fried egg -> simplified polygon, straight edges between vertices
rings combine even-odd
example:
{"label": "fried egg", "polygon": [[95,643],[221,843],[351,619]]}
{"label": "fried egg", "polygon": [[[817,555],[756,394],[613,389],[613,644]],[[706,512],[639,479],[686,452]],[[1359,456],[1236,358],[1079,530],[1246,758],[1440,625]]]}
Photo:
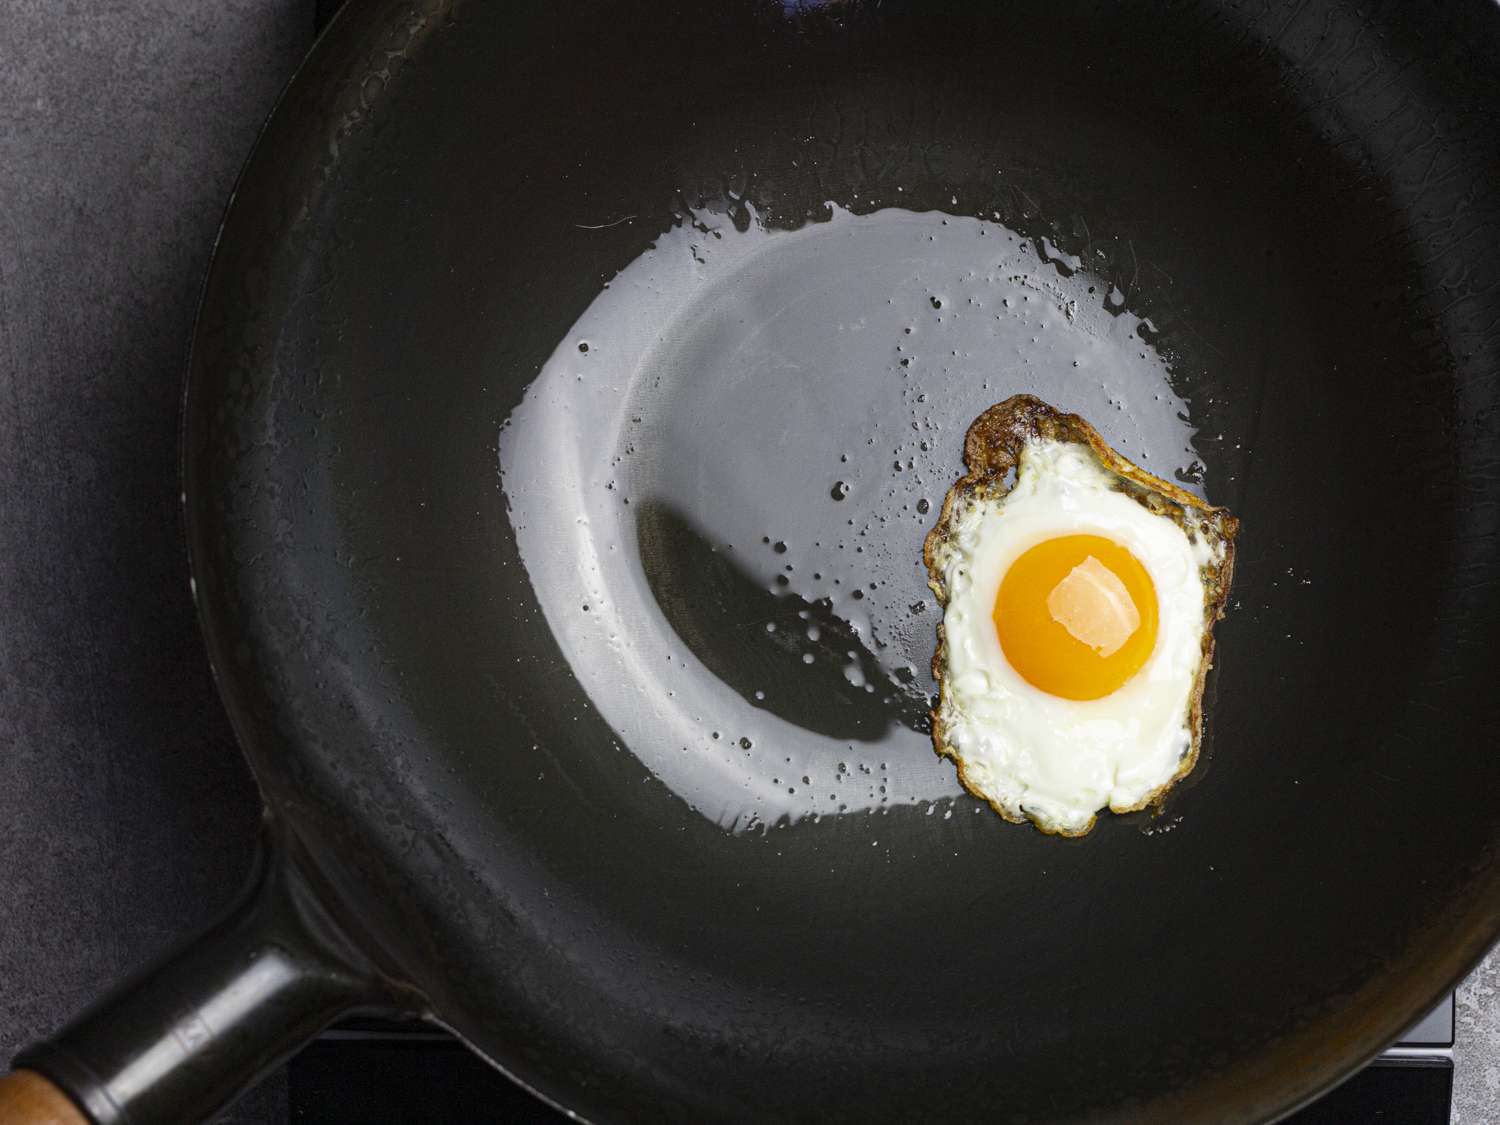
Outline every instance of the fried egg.
{"label": "fried egg", "polygon": [[933,746],[956,763],[963,786],[1009,821],[1032,821],[1045,832],[1074,836],[1090,832],[1099,811],[1132,812],[1159,800],[1196,762],[1202,727],[1201,698],[1213,651],[1212,624],[1223,614],[1232,574],[1236,518],[1133,465],[1107,446],[1090,424],[1030,396],[1016,396],[989,409],[970,426],[964,450],[968,473],[951,488],[924,550],[930,585],[944,609],[932,668],[940,688],[933,716]]}

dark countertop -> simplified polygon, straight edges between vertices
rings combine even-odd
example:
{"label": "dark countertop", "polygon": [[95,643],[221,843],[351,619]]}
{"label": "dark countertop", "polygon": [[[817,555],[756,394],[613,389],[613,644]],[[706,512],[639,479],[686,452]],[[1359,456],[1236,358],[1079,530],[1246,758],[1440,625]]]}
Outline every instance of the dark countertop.
{"label": "dark countertop", "polygon": [[[196,299],[224,202],[261,121],[312,39],[315,0],[123,0],[107,6],[76,0],[11,0],[0,6],[0,1059],[55,1028],[110,981],[197,929],[230,901],[249,865],[258,810],[255,791],[212,688],[192,615],[177,498],[176,449],[180,379]],[[1500,1125],[1500,956],[1493,956],[1459,993],[1455,1124]],[[285,1121],[285,1083],[279,1074],[223,1119],[244,1125]]]}
{"label": "dark countertop", "polygon": [[[227,904],[247,871],[258,817],[258,798],[210,682],[189,596],[177,482],[177,421],[183,364],[195,305],[224,202],[263,117],[313,38],[313,0],[134,0],[106,5],[76,0],[13,0],[0,6],[0,1058],[52,1030],[114,979],[193,932]],[[275,1082],[226,1118],[247,1125],[284,1119]]]}

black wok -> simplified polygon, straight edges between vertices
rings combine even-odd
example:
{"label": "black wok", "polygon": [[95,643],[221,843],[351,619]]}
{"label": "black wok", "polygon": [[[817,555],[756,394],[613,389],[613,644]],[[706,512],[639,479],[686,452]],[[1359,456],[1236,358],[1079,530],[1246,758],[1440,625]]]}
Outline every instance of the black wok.
{"label": "black wok", "polygon": [[[203,298],[185,404],[184,489],[192,567],[210,660],[268,805],[265,856],[250,896],[219,928],[23,1058],[100,1123],[197,1120],[338,1015],[359,1008],[428,1015],[538,1093],[592,1121],[1256,1121],[1273,1119],[1351,1073],[1459,979],[1500,932],[1498,695],[1488,659],[1500,640],[1500,13],[1491,2],[1246,4],[512,3],[368,0],[339,15],[283,98],[237,188]],[[978,409],[1019,390],[1084,413],[1129,454],[1198,488],[1243,519],[1237,583],[1210,686],[1205,760],[1161,813],[1110,817],[1070,842],[1004,823],[961,792],[925,740],[934,613],[916,554]]]}

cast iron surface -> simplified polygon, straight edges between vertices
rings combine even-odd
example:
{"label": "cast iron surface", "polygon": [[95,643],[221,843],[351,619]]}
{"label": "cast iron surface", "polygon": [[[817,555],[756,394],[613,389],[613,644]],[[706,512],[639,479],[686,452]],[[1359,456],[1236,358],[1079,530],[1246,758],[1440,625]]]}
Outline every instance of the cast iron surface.
{"label": "cast iron surface", "polygon": [[[194,358],[186,446],[190,533],[204,626],[226,701],[271,805],[302,842],[345,928],[473,1045],[552,1097],[597,1119],[902,1118],[1003,1112],[1028,1120],[1249,1119],[1272,1116],[1344,1073],[1394,1035],[1479,955],[1500,919],[1492,793],[1500,764],[1481,750],[1497,716],[1484,656],[1496,643],[1497,172],[1496,13],[1482,3],[1415,9],[1064,6],[979,17],[966,7],[373,4],[343,14],[284,102],[239,190],[207,292]],[[916,806],[729,834],[657,783],[594,707],[556,645],[513,535],[496,469],[499,426],[603,285],[692,209],[776,230],[891,206],[984,216],[1092,262],[1151,326],[1193,408],[1209,495],[1244,519],[1238,604],[1222,627],[1209,754],[1167,834],[1122,818],[1071,844],[1006,825],[958,800],[948,819]],[[767,610],[755,586],[699,605],[703,633]],[[684,512],[678,568],[697,566],[704,512]],[[777,448],[821,480],[826,449]]]}

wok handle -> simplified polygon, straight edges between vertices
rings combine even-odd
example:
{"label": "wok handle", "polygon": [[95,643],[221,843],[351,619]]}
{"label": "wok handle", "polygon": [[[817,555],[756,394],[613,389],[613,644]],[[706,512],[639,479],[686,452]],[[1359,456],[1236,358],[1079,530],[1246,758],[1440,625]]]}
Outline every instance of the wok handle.
{"label": "wok handle", "polygon": [[[187,1125],[205,1120],[339,1016],[354,1009],[401,1008],[401,991],[379,973],[334,924],[283,847],[268,839],[261,848],[248,892],[221,920],[178,952],[117,989],[50,1040],[21,1052],[6,1083],[12,1102],[0,1101],[0,1119],[7,1125],[54,1123],[105,1125]],[[73,1117],[59,1110],[58,1090],[72,1103]]]}

